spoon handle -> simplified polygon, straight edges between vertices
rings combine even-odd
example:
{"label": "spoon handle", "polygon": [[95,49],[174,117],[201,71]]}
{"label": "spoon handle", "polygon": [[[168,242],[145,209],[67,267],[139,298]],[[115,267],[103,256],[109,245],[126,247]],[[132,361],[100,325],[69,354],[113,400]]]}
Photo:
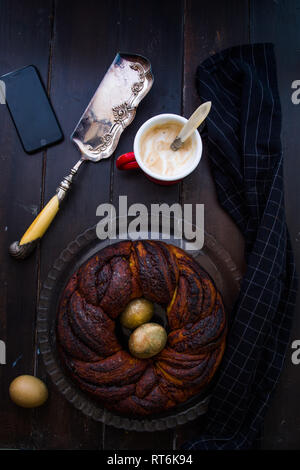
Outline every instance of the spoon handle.
{"label": "spoon handle", "polygon": [[55,194],[38,215],[24,234],[20,241],[16,241],[11,244],[9,248],[9,252],[14,258],[21,259],[25,259],[34,249],[37,245],[39,241],[47,230],[59,210],[60,206],[66,195],[70,187],[74,177],[82,163],[85,159],[81,158],[71,170],[69,175],[64,178],[58,187]]}
{"label": "spoon handle", "polygon": [[200,125],[202,123],[209,113],[211,108],[211,101],[208,101],[199,106],[191,116],[181,130],[178,136],[182,143],[183,142],[188,139],[191,135]]}

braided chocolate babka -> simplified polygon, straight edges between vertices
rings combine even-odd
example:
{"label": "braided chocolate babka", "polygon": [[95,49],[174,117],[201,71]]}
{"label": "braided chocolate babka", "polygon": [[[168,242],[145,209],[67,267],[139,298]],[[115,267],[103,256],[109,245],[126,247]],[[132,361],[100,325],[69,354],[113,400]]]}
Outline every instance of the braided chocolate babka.
{"label": "braided chocolate babka", "polygon": [[[225,348],[226,320],[222,299],[210,277],[193,258],[177,247],[162,242],[146,241],[123,241],[106,247],[77,270],[69,281],[61,299],[58,315],[57,327],[58,347],[62,363],[74,382],[85,392],[101,402],[110,410],[130,416],[143,416],[168,410],[185,401],[206,387],[211,380],[221,360]],[[157,355],[148,359],[136,359],[120,342],[116,334],[116,324],[119,316],[131,300],[142,296],[166,309],[168,339],[165,348]]]}

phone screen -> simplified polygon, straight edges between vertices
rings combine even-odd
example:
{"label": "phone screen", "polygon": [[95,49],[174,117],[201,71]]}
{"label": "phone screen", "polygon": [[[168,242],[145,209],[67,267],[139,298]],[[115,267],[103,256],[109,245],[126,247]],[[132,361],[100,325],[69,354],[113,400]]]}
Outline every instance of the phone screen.
{"label": "phone screen", "polygon": [[28,153],[32,153],[42,148],[58,142],[63,138],[62,132],[36,68],[31,65],[4,75],[0,78],[5,84],[6,102],[18,133],[24,149]]}

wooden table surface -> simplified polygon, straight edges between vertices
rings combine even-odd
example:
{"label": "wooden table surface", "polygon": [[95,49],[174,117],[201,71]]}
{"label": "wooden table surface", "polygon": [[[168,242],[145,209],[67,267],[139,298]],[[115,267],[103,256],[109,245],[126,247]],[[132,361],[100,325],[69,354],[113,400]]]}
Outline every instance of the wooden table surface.
{"label": "wooden table surface", "polygon": [[[29,64],[38,66],[65,135],[65,142],[32,156],[24,154],[5,105],[0,107],[0,338],[7,345],[7,365],[0,365],[0,447],[38,449],[176,449],[187,439],[198,435],[202,419],[171,431],[148,433],[127,432],[92,421],[73,408],[51,384],[40,358],[36,337],[36,306],[41,286],[52,264],[63,248],[83,230],[97,223],[96,208],[101,202],[117,203],[119,195],[128,195],[128,204],[139,202],[149,205],[156,202],[205,203],[205,228],[223,244],[237,264],[241,265],[243,257],[243,240],[233,223],[218,205],[206,155],[196,171],[179,185],[164,187],[156,185],[137,172],[129,174],[116,171],[114,164],[115,156],[96,165],[88,164],[81,172],[66,203],[37,250],[28,260],[19,262],[9,257],[8,250],[9,243],[19,237],[43,205],[53,194],[58,183],[78,158],[78,152],[69,140],[69,136],[117,51],[139,53],[150,58],[156,83],[139,108],[135,120],[122,136],[116,154],[131,150],[135,133],[144,121],[155,114],[169,112],[189,115],[199,103],[195,87],[195,69],[207,56],[225,48],[243,43],[268,41],[275,43],[283,114],[283,142],[285,158],[285,190],[287,218],[298,264],[300,267],[300,196],[298,179],[300,164],[299,116],[300,107],[291,103],[291,82],[300,78],[300,0],[150,0],[146,1],[136,0],[0,0],[0,75]],[[300,448],[300,411],[299,402],[300,375],[297,367],[291,364],[291,348],[289,348],[285,367],[265,422],[262,438],[262,448],[277,449]],[[16,376],[24,373],[35,374],[47,382],[50,392],[48,403],[39,409],[29,410],[16,407],[8,397],[9,382]],[[291,340],[300,338],[300,320],[296,314]]]}

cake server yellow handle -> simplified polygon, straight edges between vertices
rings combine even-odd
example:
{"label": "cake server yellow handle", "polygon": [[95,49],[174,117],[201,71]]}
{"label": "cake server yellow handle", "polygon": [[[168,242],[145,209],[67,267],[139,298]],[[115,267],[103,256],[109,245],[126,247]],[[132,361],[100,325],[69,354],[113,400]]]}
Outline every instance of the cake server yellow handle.
{"label": "cake server yellow handle", "polygon": [[56,191],[56,195],[52,197],[46,205],[31,224],[20,240],[12,243],[9,248],[9,253],[14,257],[20,259],[26,258],[34,249],[47,230],[57,213],[61,203],[64,199],[71,185],[73,178],[84,159],[80,159],[77,163],[71,170],[70,174],[63,179]]}

